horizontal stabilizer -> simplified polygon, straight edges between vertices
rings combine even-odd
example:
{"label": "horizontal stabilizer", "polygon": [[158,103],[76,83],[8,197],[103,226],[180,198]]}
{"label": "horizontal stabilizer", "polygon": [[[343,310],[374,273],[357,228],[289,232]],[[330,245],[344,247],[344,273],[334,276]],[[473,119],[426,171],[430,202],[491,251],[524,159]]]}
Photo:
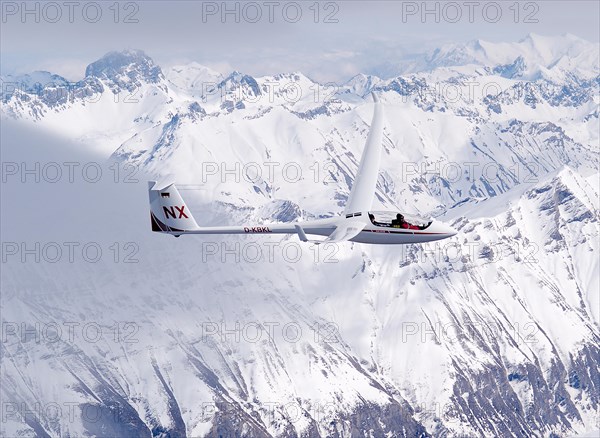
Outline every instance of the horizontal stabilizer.
{"label": "horizontal stabilizer", "polygon": [[174,185],[175,181],[175,177],[173,174],[169,174],[163,177],[162,177],[157,181],[150,181],[149,184],[149,190],[153,190],[158,191],[162,190],[172,185]]}

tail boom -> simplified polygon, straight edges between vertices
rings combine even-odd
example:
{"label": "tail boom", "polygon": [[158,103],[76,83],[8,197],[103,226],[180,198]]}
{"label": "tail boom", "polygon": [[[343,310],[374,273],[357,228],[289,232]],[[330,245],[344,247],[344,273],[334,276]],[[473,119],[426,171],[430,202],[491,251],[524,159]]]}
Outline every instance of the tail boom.
{"label": "tail boom", "polygon": [[[149,188],[150,210],[152,231],[177,236],[184,234],[297,234],[295,223],[279,224],[268,224],[240,226],[199,227],[174,183],[161,186],[154,181],[149,181]],[[308,233],[327,235],[335,228],[326,221],[321,220],[302,223]]]}

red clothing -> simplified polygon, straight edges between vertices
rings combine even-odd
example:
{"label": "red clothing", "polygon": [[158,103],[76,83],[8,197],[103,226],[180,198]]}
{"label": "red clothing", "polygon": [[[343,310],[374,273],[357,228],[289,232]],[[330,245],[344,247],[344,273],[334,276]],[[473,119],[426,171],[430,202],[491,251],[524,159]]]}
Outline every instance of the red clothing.
{"label": "red clothing", "polygon": [[405,229],[418,230],[420,229],[419,226],[410,224],[406,222],[402,222],[400,226],[401,228]]}

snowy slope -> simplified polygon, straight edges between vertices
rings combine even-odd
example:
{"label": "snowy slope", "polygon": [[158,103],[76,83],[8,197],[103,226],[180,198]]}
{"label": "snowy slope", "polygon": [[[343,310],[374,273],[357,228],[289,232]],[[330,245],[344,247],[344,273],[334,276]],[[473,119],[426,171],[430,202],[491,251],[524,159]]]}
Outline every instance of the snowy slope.
{"label": "snowy slope", "polygon": [[[598,75],[600,68],[600,56],[597,43],[591,43],[571,34],[566,34],[558,36],[547,36],[531,33],[518,42],[500,42],[496,43],[482,40],[475,40],[464,43],[451,43],[436,49],[431,53],[414,56],[409,60],[400,61],[395,74],[405,74],[433,70],[437,68],[470,65],[476,65],[494,67],[499,71],[515,77],[526,77],[533,79],[537,76],[550,72],[557,74],[568,72],[592,78]],[[393,67],[387,66],[388,72]]]}
{"label": "snowy slope", "polygon": [[[12,177],[2,188],[2,233],[4,242],[98,242],[106,254],[98,263],[9,259],[1,270],[3,327],[1,397],[10,411],[2,425],[2,436],[357,436],[541,436],[579,434],[597,429],[600,400],[600,332],[597,78],[573,66],[589,44],[568,36],[547,51],[548,39],[532,36],[506,50],[484,45],[467,60],[385,80],[362,75],[331,91],[298,72],[257,78],[236,72],[224,77],[197,64],[174,67],[165,74],[141,51],[112,52],[88,67],[85,78],[62,98],[60,83],[36,94],[24,87],[2,101],[4,162],[114,161],[137,166],[139,183],[53,183],[25,184]],[[321,249],[300,244],[295,236],[263,240],[243,237],[174,239],[149,233],[145,181],[158,175],[175,174],[199,223],[292,220],[339,213],[348,194],[370,123],[372,105],[363,96],[376,89],[386,105],[384,157],[375,203],[383,208],[437,215],[460,231],[453,239],[436,244],[387,248],[348,243]],[[515,52],[528,67],[557,62],[572,74],[547,76],[510,75],[494,67],[510,61]],[[114,262],[113,243],[137,245],[133,263]]]}

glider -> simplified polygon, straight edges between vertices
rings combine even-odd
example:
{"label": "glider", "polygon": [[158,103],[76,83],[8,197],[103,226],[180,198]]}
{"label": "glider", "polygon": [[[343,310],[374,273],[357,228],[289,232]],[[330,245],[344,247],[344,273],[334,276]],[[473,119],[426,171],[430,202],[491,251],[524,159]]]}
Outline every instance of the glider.
{"label": "glider", "polygon": [[[383,107],[377,96],[372,92],[374,103],[373,118],[357,174],[344,213],[339,216],[323,219],[289,223],[210,227],[202,227],[197,224],[174,183],[160,184],[155,181],[149,181],[149,191],[152,231],[179,236],[187,234],[297,234],[301,241],[319,244],[349,241],[372,244],[407,244],[434,241],[454,236],[456,231],[442,222],[406,215],[399,212],[381,211],[371,211],[378,177],[383,137]],[[311,240],[307,235],[325,236],[325,239]]]}

